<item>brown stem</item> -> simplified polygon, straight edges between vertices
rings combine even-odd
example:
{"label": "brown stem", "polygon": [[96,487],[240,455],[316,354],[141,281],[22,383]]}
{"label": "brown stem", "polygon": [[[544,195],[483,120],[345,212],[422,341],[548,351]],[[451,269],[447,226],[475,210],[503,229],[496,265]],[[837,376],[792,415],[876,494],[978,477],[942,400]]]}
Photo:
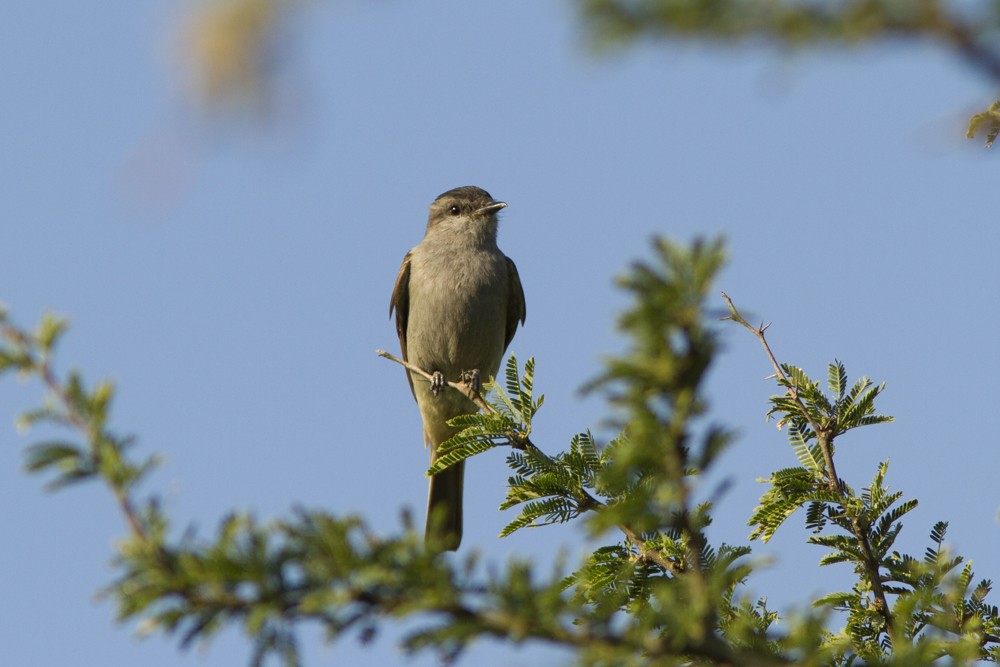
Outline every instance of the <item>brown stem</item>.
{"label": "brown stem", "polygon": [[[488,414],[493,414],[495,411],[472,386],[464,382],[455,382],[448,380],[446,384],[451,387],[460,392],[474,402],[479,409]],[[412,372],[417,374],[423,377],[429,381],[433,380],[433,375],[413,364],[381,349],[376,349],[376,355],[397,363],[403,366]]]}
{"label": "brown stem", "polygon": [[[636,532],[626,525],[619,525],[619,528],[637,548],[641,557],[645,560],[656,564],[675,575],[679,574],[679,569],[676,564],[665,558],[654,549],[648,547],[646,543]],[[447,381],[448,385],[470,398],[484,412],[492,414],[496,411],[477,393],[467,383]],[[383,350],[378,348],[377,355],[399,364],[430,381],[433,376],[423,369]],[[522,435],[517,437],[511,437],[511,446],[520,449],[531,449],[545,456],[544,452]],[[605,508],[604,504],[583,490],[583,498],[581,504],[593,510]]]}
{"label": "brown stem", "polygon": [[[83,434],[91,445],[95,459],[101,455],[95,444],[107,436],[96,430],[85,415],[81,414],[53,370],[48,355],[43,352],[37,359],[31,351],[37,347],[34,341],[22,331],[8,324],[4,324],[2,328],[4,335],[21,347],[32,360],[32,365],[45,386],[56,398],[63,408],[67,422],[74,428]],[[131,531],[144,542],[148,540],[147,534],[130,497],[124,489],[115,487],[113,492]]]}
{"label": "brown stem", "polygon": [[682,572],[681,568],[674,562],[666,558],[656,550],[649,547],[646,542],[635,531],[625,524],[619,524],[619,528],[637,548],[641,557],[645,560],[654,563],[675,576],[679,576]]}
{"label": "brown stem", "polygon": [[827,475],[827,484],[832,492],[842,495],[832,453],[831,443],[827,433],[820,425],[812,419],[805,405],[799,397],[795,388],[789,381],[772,351],[767,341],[765,332],[770,325],[761,324],[757,328],[752,325],[741,315],[728,295],[722,291],[722,296],[729,308],[731,314],[724,318],[734,321],[750,331],[762,344],[775,370],[775,375],[785,382],[789,384],[788,392],[793,398],[800,409],[800,414],[804,415],[816,436],[823,454]]}
{"label": "brown stem", "polygon": [[[878,562],[872,549],[867,530],[862,528],[856,516],[851,516],[852,531],[862,545],[867,576],[871,584],[876,606],[886,625],[887,629],[891,630],[893,626],[893,619],[882,583]],[[812,418],[793,386],[789,386],[788,391],[800,409],[800,413],[806,417],[817,438],[817,442],[823,455],[826,471],[826,480],[828,488],[840,498],[844,507],[848,498],[841,487],[834,462],[832,450],[832,437],[828,429],[822,428]],[[734,321],[750,331],[760,341],[773,365],[777,377],[788,383],[788,378],[781,368],[766,339],[765,332],[769,325],[752,326],[739,312],[728,295],[722,291],[722,296],[729,308],[731,314],[724,318]]]}

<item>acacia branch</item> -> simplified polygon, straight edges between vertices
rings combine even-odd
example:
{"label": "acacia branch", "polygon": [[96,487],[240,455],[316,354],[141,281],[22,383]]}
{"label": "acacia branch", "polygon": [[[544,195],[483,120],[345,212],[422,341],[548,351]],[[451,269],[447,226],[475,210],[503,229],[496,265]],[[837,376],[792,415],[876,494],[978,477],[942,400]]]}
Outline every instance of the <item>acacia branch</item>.
{"label": "acacia branch", "polygon": [[752,325],[741,315],[728,295],[722,291],[722,297],[725,301],[730,311],[730,315],[723,318],[736,322],[751,332],[761,343],[775,370],[775,375],[788,385],[788,392],[798,405],[800,412],[808,421],[810,426],[816,435],[823,455],[828,477],[827,481],[831,491],[843,497],[832,453],[832,447],[827,429],[823,428],[813,419],[792,383],[784,372],[768,344],[765,333],[769,325],[762,324],[756,327]]}
{"label": "acacia branch", "polygon": [[[487,402],[479,391],[469,383],[461,380],[457,381],[446,380],[446,384],[468,398],[483,412],[487,414],[496,414],[495,408]],[[381,357],[400,364],[410,371],[417,374],[431,382],[433,378],[432,374],[421,368],[382,349],[377,349],[376,354]],[[512,431],[506,434],[510,444],[513,448],[523,450],[530,448],[545,456],[530,440],[525,433]]]}
{"label": "acacia branch", "polygon": [[[496,412],[484,399],[480,393],[470,384],[463,381],[457,381],[446,380],[446,384],[450,387],[458,391],[468,398],[473,401],[480,410],[488,414],[492,414]],[[413,364],[381,349],[377,349],[375,353],[379,356],[395,362],[403,366],[411,372],[421,376],[430,382],[433,381],[433,375]]]}
{"label": "acacia branch", "polygon": [[968,22],[960,20],[956,15],[941,11],[937,11],[933,19],[925,23],[929,28],[929,34],[938,37],[944,42],[951,45],[965,60],[971,66],[979,69],[995,82],[1000,82],[1000,53],[984,44],[984,40],[978,37],[976,28]]}
{"label": "acacia branch", "polygon": [[[681,570],[676,564],[648,545],[635,530],[623,523],[617,526],[636,547],[640,558],[654,564],[675,575],[680,574]],[[468,383],[461,381],[446,381],[448,386],[458,391],[472,400],[481,411],[488,414],[495,414],[496,410]],[[379,348],[375,353],[381,357],[400,364],[410,371],[430,381],[434,378],[432,374],[423,369]],[[508,434],[511,446],[516,449],[530,449],[547,459],[552,459],[523,435],[516,436]],[[606,508],[605,504],[592,496],[586,491],[581,489],[582,498],[575,498],[580,506],[595,511]]]}
{"label": "acacia branch", "polygon": [[[82,434],[90,448],[90,456],[95,470],[100,471],[101,450],[97,443],[105,440],[115,447],[120,447],[119,441],[92,422],[80,409],[54,371],[46,346],[34,337],[11,324],[0,314],[0,333],[15,346],[22,359],[24,368],[37,376],[45,387],[55,398],[62,410],[61,417],[66,425]],[[148,542],[148,535],[135,507],[131,497],[125,488],[102,473],[98,472],[111,486],[116,500],[132,533],[144,542]]]}
{"label": "acacia branch", "polygon": [[[765,332],[769,325],[753,326],[741,315],[728,295],[722,291],[722,296],[729,308],[731,314],[723,319],[731,320],[747,329],[760,341],[773,365],[777,376],[788,385],[788,392],[793,398],[799,408],[799,412],[807,419],[817,438],[817,442],[823,455],[827,473],[827,484],[830,490],[838,496],[845,507],[848,499],[837,474],[832,451],[832,435],[829,428],[822,428],[814,421],[805,405],[781,368],[766,339]],[[889,630],[893,629],[893,618],[882,583],[880,572],[880,564],[873,551],[867,530],[862,527],[857,517],[853,515],[850,517],[853,535],[858,538],[862,547],[865,569],[875,600],[875,605]]]}
{"label": "acacia branch", "polygon": [[649,547],[646,541],[637,533],[626,524],[619,524],[618,527],[636,547],[640,558],[648,562],[654,563],[675,576],[682,574],[682,570],[677,564],[663,556],[659,551]]}

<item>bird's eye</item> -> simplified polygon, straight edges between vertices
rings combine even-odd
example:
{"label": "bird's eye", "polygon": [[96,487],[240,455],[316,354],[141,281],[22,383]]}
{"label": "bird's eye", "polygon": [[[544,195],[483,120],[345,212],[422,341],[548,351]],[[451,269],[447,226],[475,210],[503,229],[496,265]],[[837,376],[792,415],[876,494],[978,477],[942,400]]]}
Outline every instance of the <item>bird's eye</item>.
{"label": "bird's eye", "polygon": [[452,205],[449,209],[450,214],[453,215],[458,215],[460,212],[460,207],[457,205]]}

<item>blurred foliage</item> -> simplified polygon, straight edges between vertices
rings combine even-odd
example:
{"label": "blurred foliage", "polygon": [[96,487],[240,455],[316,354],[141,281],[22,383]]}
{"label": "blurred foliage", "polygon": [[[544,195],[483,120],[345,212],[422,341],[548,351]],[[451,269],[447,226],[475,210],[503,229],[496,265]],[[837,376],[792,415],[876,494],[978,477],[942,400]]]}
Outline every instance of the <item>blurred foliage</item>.
{"label": "blurred foliage", "polygon": [[[1000,2],[993,0],[958,2],[951,0],[577,0],[588,33],[595,43],[604,47],[633,42],[641,38],[664,39],[682,38],[711,40],[723,44],[750,41],[799,48],[836,44],[853,45],[902,39],[921,39],[930,41],[956,53],[970,66],[1000,85],[1000,43],[996,40],[1000,26]],[[996,109],[999,102],[970,119],[967,136],[972,139],[982,130],[986,135],[986,146],[991,147],[1000,130]]]}
{"label": "blurred foliage", "polygon": [[[594,43],[604,47],[635,42],[640,39],[703,39],[726,45],[750,41],[799,48],[836,44],[854,45],[899,39],[928,40],[958,54],[969,65],[1000,85],[1000,2],[989,0],[958,2],[951,0],[576,0],[586,33]],[[194,94],[206,107],[249,108],[269,105],[283,27],[291,12],[304,6],[303,0],[201,0],[191,11],[184,29],[183,49]],[[970,139],[983,132],[989,148],[1000,131],[995,104],[970,119],[967,134]]]}
{"label": "blurred foliage", "polygon": [[[717,331],[705,304],[724,256],[720,242],[697,242],[685,248],[657,239],[651,260],[637,263],[620,282],[634,300],[619,322],[628,344],[589,389],[604,394],[621,431],[603,444],[587,430],[574,437],[565,452],[548,455],[531,440],[532,424],[544,402],[534,389],[534,361],[507,363],[503,385],[494,382],[486,411],[454,420],[463,427],[430,473],[500,447],[508,448],[510,475],[502,508],[518,511],[502,534],[554,523],[581,521],[580,543],[593,550],[579,561],[481,563],[478,554],[444,554],[441,544],[423,543],[406,514],[398,536],[375,535],[361,518],[296,507],[286,517],[263,525],[246,513],[232,513],[210,537],[174,528],[156,496],[137,492],[155,468],[155,458],[132,460],[133,439],[111,430],[112,384],[88,384],[80,373],[56,374],[52,356],[66,324],[48,315],[33,332],[18,327],[0,310],[0,373],[36,377],[48,390],[47,398],[22,421],[68,435],[30,445],[26,458],[28,470],[50,475],[53,489],[93,479],[107,487],[123,513],[129,534],[117,543],[114,581],[106,588],[121,621],[138,621],[142,632],[177,636],[182,646],[208,641],[225,626],[240,625],[253,644],[252,665],[274,656],[287,665],[299,665],[299,626],[319,624],[330,642],[349,636],[371,642],[387,622],[408,618],[402,645],[407,652],[431,650],[450,663],[478,638],[489,637],[515,643],[538,641],[570,649],[579,665],[963,665],[1000,659],[1000,615],[987,599],[992,583],[975,579],[970,565],[944,545],[946,522],[936,523],[922,558],[895,549],[906,514],[917,504],[887,486],[888,463],[882,463],[860,493],[835,473],[835,442],[854,429],[887,422],[874,406],[884,388],[863,377],[851,383],[841,362],[829,365],[826,392],[801,369],[775,360],[761,329],[750,326],[727,297],[731,319],[754,332],[772,358],[781,392],[772,398],[770,413],[786,431],[798,466],[776,471],[748,522],[754,531],[746,544],[714,544],[707,533],[720,489],[704,489],[703,473],[722,461],[732,433],[711,420],[702,384],[718,350]],[[826,549],[819,565],[847,564],[856,578],[852,588],[814,599],[812,613],[782,617],[762,599],[749,598],[745,584],[754,573],[750,542],[768,539],[802,509],[809,542]]]}
{"label": "blurred foliage", "polygon": [[991,147],[1000,133],[1000,101],[996,101],[985,111],[974,115],[970,120],[967,132],[967,138],[973,138],[981,131],[986,132],[986,148]]}
{"label": "blurred foliage", "polygon": [[[818,43],[857,43],[890,37],[923,37],[944,40],[949,46],[960,47],[966,40],[987,47],[991,31],[1000,26],[1000,5],[992,0],[958,3],[948,0],[579,0],[580,11],[592,36],[603,43],[628,42],[638,37],[697,37],[729,41],[756,38],[783,45],[801,46]],[[992,73],[995,66],[984,63]]]}
{"label": "blurred foliage", "polygon": [[268,103],[282,40],[282,29],[291,12],[304,4],[299,0],[200,0],[190,11],[182,28],[182,59],[187,65],[187,73],[193,96],[206,107],[224,106],[228,108],[253,107]]}

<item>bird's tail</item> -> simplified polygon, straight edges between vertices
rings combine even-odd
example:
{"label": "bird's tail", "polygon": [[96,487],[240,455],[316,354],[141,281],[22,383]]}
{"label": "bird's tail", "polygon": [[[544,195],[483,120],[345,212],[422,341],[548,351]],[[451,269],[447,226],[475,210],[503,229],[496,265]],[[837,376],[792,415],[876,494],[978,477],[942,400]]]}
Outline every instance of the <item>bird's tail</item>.
{"label": "bird's tail", "polygon": [[437,544],[441,549],[453,551],[457,550],[461,541],[463,528],[463,493],[465,460],[454,465],[430,477],[429,486],[425,539],[428,543]]}

